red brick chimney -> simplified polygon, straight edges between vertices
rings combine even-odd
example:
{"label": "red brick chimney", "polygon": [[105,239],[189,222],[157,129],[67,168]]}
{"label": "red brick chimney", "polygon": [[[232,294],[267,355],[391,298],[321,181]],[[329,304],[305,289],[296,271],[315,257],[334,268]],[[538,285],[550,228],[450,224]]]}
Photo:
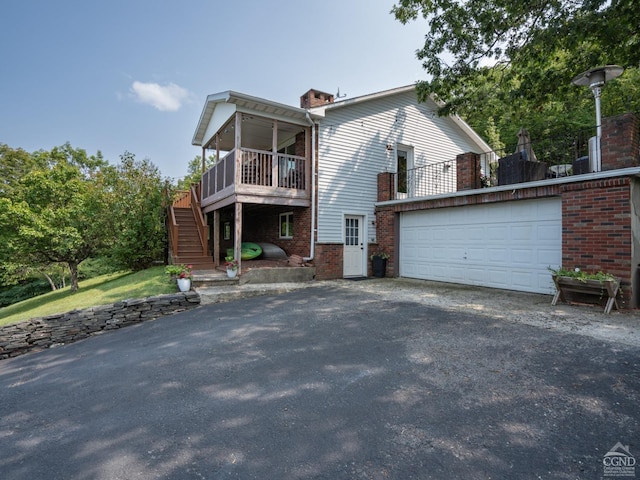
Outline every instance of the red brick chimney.
{"label": "red brick chimney", "polygon": [[300,97],[300,108],[310,108],[320,106],[327,104],[334,103],[334,95],[314,89],[311,89]]}

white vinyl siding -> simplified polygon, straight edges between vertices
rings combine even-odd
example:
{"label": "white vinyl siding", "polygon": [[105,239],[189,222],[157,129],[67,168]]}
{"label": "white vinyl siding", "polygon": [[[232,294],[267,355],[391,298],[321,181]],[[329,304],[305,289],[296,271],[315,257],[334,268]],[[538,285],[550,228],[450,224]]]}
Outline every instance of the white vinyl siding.
{"label": "white vinyl siding", "polygon": [[[456,155],[479,149],[451,118],[438,117],[434,103],[418,104],[415,91],[409,91],[333,109],[327,108],[325,118],[320,121],[319,129],[318,180],[318,242],[341,242],[343,217],[345,213],[357,211],[366,213],[370,218],[374,218],[374,204],[377,200],[377,174],[383,172],[396,170],[396,146],[400,144],[413,147],[414,167],[455,159]],[[366,242],[375,241],[375,225],[368,222],[365,232]]]}

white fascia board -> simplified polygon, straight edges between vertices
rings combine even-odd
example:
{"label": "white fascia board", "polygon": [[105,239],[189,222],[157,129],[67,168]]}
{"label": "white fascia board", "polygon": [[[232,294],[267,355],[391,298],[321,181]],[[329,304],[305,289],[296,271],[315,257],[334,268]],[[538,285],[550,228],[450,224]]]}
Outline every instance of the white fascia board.
{"label": "white fascia board", "polygon": [[227,91],[207,96],[205,103],[192,140],[192,145],[201,146],[207,143],[204,141],[206,132],[209,131],[209,124],[213,115],[216,105],[222,102],[228,102],[231,92]]}
{"label": "white fascia board", "polygon": [[233,112],[238,111],[301,125],[309,126],[316,117],[308,110],[291,106],[277,102],[233,91],[227,91],[208,95],[191,144],[199,146],[206,144],[211,137],[224,123],[218,125],[219,122],[213,122],[214,112],[220,111],[221,115],[214,114],[218,118],[227,114],[230,110],[220,105],[225,104],[231,104],[235,106]]}
{"label": "white fascia board", "polygon": [[449,118],[451,118],[455,124],[457,124],[462,130],[478,147],[481,150],[473,153],[483,153],[490,152],[493,150],[486,141],[485,141],[461,118],[457,115],[450,115]]}
{"label": "white fascia board", "polygon": [[216,103],[213,111],[208,123],[203,139],[202,145],[207,145],[215,134],[233,117],[237,109],[236,105],[228,103]]}
{"label": "white fascia board", "polygon": [[321,106],[310,108],[309,111],[315,114],[323,116],[325,115],[326,110],[333,110],[339,108],[350,106],[356,104],[389,96],[410,91],[415,89],[415,85],[404,86],[375,93],[352,98],[351,99],[343,100],[330,104],[325,104]]}

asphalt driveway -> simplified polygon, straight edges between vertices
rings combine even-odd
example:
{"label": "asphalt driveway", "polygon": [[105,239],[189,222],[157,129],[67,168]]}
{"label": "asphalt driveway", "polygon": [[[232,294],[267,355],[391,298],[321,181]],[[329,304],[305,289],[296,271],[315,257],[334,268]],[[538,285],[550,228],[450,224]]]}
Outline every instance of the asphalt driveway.
{"label": "asphalt driveway", "polygon": [[430,293],[420,286],[413,297],[404,289],[377,293],[373,288],[351,288],[346,283],[315,286],[289,293],[211,305],[53,349],[0,362],[0,479],[29,479],[421,479],[606,479],[603,458],[619,442],[640,460],[640,347],[632,344],[514,320],[503,309],[490,312],[475,308],[444,308],[413,299]]}

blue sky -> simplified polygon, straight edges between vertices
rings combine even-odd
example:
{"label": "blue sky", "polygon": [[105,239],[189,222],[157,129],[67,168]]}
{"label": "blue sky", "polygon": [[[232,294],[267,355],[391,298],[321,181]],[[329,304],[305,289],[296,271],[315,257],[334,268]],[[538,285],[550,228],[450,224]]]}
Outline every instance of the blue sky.
{"label": "blue sky", "polygon": [[92,154],[100,150],[113,165],[126,150],[135,154],[138,159],[149,158],[166,177],[179,178],[185,175],[188,162],[202,152],[190,144],[207,94],[233,90],[298,107],[300,95],[312,88],[353,97],[410,84],[426,77],[415,51],[422,46],[426,25],[423,21],[402,26],[390,13],[394,0],[323,0],[319,2],[303,0],[191,0],[175,1],[153,0],[3,0],[0,52],[3,69],[0,79],[0,143],[30,151],[50,148],[67,142]]}

